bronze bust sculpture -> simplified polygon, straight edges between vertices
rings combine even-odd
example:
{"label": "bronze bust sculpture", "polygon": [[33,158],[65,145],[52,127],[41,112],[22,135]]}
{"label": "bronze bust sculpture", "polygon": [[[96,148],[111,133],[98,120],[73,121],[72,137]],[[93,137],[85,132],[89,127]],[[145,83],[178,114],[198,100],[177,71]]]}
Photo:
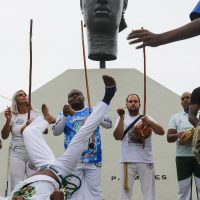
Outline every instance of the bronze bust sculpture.
{"label": "bronze bust sculpture", "polygon": [[117,57],[117,41],[118,33],[127,27],[123,16],[126,9],[128,0],[80,0],[82,13],[84,18],[84,22],[87,29],[88,49],[88,58],[92,60],[99,61],[104,61],[115,60]]}

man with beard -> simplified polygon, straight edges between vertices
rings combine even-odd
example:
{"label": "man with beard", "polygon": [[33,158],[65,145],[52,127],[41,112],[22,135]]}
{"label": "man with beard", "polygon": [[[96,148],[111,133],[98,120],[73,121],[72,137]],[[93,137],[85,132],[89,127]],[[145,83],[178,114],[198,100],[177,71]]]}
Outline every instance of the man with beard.
{"label": "man with beard", "polygon": [[[120,161],[121,165],[120,180],[120,200],[131,200],[132,195],[132,191],[135,178],[138,174],[139,177],[143,194],[145,200],[155,200],[155,174],[153,160],[152,152],[151,135],[145,139],[144,146],[141,139],[136,135],[135,131],[137,124],[142,123],[146,126],[151,127],[154,132],[159,135],[164,135],[164,129],[149,116],[141,116],[139,110],[141,105],[139,96],[136,94],[129,94],[126,99],[126,105],[128,112],[126,115],[124,109],[118,109],[117,112],[119,116],[116,123],[116,127],[114,131],[114,136],[116,140],[121,140],[121,150]],[[135,122],[135,125],[132,123]],[[131,127],[130,129],[127,127]]]}
{"label": "man with beard", "polygon": [[[81,156],[80,161],[77,165],[76,171],[76,175],[81,179],[82,185],[80,189],[73,197],[73,199],[80,200],[102,200],[101,175],[101,163],[102,159],[101,140],[100,136],[99,127],[93,131],[92,137],[88,140],[88,149],[84,150]],[[56,124],[53,128],[53,132],[55,136],[57,136],[63,133],[65,138],[64,141],[64,146],[66,150],[69,144],[73,137],[74,137],[89,115],[91,111],[89,109],[84,103],[85,99],[82,92],[77,89],[72,89],[68,95],[68,101],[69,105],[64,105],[63,110],[58,116]],[[112,122],[110,118],[106,114],[100,124],[103,127],[107,129],[112,128]]]}
{"label": "man with beard", "polygon": [[176,164],[178,183],[178,199],[181,200],[188,200],[192,199],[192,175],[194,175],[195,183],[196,184],[197,198],[200,196],[200,167],[194,156],[192,152],[192,139],[185,143],[182,142],[181,137],[187,130],[193,128],[193,125],[189,122],[188,117],[189,108],[191,100],[191,93],[189,92],[184,92],[181,96],[181,104],[183,108],[183,111],[176,114],[172,116],[169,123],[169,127],[167,135],[167,140],[171,143],[176,141]]}

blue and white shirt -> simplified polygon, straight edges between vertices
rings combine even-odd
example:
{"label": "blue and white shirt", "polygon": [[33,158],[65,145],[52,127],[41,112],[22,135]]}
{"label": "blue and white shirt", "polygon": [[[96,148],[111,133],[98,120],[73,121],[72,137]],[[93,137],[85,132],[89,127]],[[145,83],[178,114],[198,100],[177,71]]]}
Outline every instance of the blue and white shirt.
{"label": "blue and white shirt", "polygon": [[[64,133],[64,148],[67,149],[70,142],[74,136],[78,131],[82,125],[83,125],[89,114],[89,110],[87,106],[85,108],[79,111],[75,111],[75,112],[72,117],[69,115],[66,117],[63,116],[63,113],[59,113],[56,124],[54,125],[53,129],[54,135],[60,135],[63,131]],[[93,150],[88,147],[89,148],[82,152],[81,158],[80,158],[82,162],[87,163],[97,163],[102,161],[101,136],[100,138],[99,128],[99,126],[94,132],[94,142],[95,144]],[[108,116],[105,116],[101,124],[104,128],[111,128],[112,126],[112,122]],[[63,128],[56,127],[61,125],[58,124],[63,124]],[[88,144],[92,142],[92,136],[88,142]]]}

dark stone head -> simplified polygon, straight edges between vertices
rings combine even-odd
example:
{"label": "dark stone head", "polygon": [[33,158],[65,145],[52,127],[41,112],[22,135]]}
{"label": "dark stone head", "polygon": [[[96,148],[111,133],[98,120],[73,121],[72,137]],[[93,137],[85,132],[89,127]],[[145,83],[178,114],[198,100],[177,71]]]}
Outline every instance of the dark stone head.
{"label": "dark stone head", "polygon": [[80,0],[82,13],[83,13],[84,21],[87,29],[88,43],[88,58],[92,60],[115,60],[117,57],[117,42],[118,32],[119,32],[126,28],[126,24],[124,18],[124,13],[127,7],[128,0]]}

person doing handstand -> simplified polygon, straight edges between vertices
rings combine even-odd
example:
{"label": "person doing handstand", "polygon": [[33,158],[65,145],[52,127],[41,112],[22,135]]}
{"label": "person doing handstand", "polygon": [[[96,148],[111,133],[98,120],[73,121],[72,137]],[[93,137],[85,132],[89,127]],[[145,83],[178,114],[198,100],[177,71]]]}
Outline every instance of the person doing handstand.
{"label": "person doing handstand", "polygon": [[[87,148],[88,144],[88,140],[91,136],[94,129],[98,126],[109,109],[109,105],[116,91],[116,84],[114,79],[110,76],[104,75],[103,79],[105,86],[105,94],[102,101],[98,102],[84,124],[72,140],[69,146],[62,156],[56,159],[52,151],[44,139],[43,135],[43,131],[51,124],[55,123],[55,118],[49,114],[47,106],[43,104],[43,110],[44,118],[39,116],[24,129],[23,134],[24,142],[27,148],[28,153],[33,163],[39,170],[29,178],[19,183],[15,188],[10,197],[0,197],[0,200],[27,200],[25,199],[34,200],[58,200],[64,199],[63,193],[58,191],[60,189],[64,187],[67,188],[68,178],[70,179],[83,150]],[[79,185],[80,188],[80,182]]]}

